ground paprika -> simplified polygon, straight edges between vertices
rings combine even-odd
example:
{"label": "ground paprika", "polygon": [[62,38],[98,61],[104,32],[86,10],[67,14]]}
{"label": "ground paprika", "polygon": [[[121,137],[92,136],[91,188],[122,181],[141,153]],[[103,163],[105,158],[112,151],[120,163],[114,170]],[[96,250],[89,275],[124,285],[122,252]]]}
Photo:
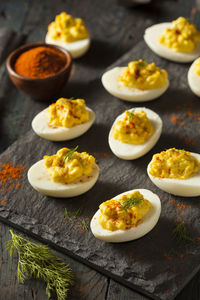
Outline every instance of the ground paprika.
{"label": "ground paprika", "polygon": [[13,187],[19,188],[20,186],[20,182],[19,184],[18,179],[22,178],[26,173],[27,171],[27,167],[24,165],[19,165],[15,166],[10,163],[11,162],[3,163],[0,162],[0,190],[1,192],[6,191],[10,191],[8,190],[15,188]]}
{"label": "ground paprika", "polygon": [[66,56],[60,51],[49,47],[43,46],[39,46],[28,50],[22,53],[16,60],[14,68],[16,72],[17,73],[22,76],[32,78],[44,78],[49,77],[54,75],[63,69],[67,62],[66,60]]}

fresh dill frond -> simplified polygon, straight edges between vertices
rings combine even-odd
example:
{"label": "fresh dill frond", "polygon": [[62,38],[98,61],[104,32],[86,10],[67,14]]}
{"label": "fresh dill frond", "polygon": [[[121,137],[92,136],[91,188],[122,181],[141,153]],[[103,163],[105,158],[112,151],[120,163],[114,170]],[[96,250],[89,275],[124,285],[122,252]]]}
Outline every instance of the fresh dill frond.
{"label": "fresh dill frond", "polygon": [[147,62],[144,58],[144,60],[138,62],[137,65],[139,67],[144,67],[147,63]]}
{"label": "fresh dill frond", "polygon": [[83,218],[82,222],[82,226],[85,231],[88,231],[88,226]]}
{"label": "fresh dill frond", "polygon": [[183,220],[181,223],[177,224],[175,228],[173,229],[172,234],[173,238],[175,238],[177,240],[178,244],[182,246],[183,245],[189,243],[194,243],[195,241],[194,239],[190,237],[184,222]]}
{"label": "fresh dill frond", "polygon": [[82,206],[81,208],[80,206],[74,213],[74,217],[77,217],[81,215],[83,210]]}
{"label": "fresh dill frond", "polygon": [[191,21],[191,17],[187,17],[185,18],[189,23]]}
{"label": "fresh dill frond", "polygon": [[132,120],[134,116],[135,109],[130,110],[132,111],[128,111],[128,116],[130,120]]}
{"label": "fresh dill frond", "polygon": [[68,97],[65,103],[67,103],[71,101],[72,100],[74,100],[74,97],[70,97],[69,99]]}
{"label": "fresh dill frond", "polygon": [[69,161],[72,157],[75,152],[78,148],[78,146],[77,146],[74,148],[69,150],[65,156],[64,161]]}
{"label": "fresh dill frond", "polygon": [[46,292],[49,299],[52,295],[52,292],[56,292],[58,300],[62,300],[66,299],[69,290],[69,286],[73,284],[73,277],[71,268],[63,262],[62,262],[60,258],[54,255],[52,250],[51,250],[46,246],[38,243],[34,243],[26,239],[19,235],[14,234],[13,230],[9,230],[13,238],[7,242],[7,250],[9,250],[11,257],[16,250],[18,257],[18,266],[17,270],[18,278],[18,282],[23,283],[27,279],[31,277],[44,280],[46,284]]}
{"label": "fresh dill frond", "polygon": [[64,212],[63,214],[65,219],[71,221],[72,219],[69,215],[67,208],[66,209],[65,207]]}
{"label": "fresh dill frond", "polygon": [[128,198],[124,200],[122,200],[124,201],[119,203],[121,204],[123,211],[124,209],[127,213],[127,210],[133,207],[134,206],[140,205],[141,204],[143,199],[138,196],[134,196],[129,198]]}
{"label": "fresh dill frond", "polygon": [[63,104],[67,104],[68,103],[72,100],[74,100],[74,97],[69,97],[71,98],[67,98],[67,99],[62,101]]}
{"label": "fresh dill frond", "polygon": [[70,97],[69,99],[68,97],[66,101],[69,102],[71,102],[69,101],[76,99],[74,97]]}

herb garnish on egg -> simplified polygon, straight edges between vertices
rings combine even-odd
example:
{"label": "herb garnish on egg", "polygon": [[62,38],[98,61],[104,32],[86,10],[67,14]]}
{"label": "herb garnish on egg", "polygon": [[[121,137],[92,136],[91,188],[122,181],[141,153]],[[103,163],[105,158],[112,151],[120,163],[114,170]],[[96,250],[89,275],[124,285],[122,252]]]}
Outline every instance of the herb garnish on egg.
{"label": "herb garnish on egg", "polygon": [[200,47],[200,31],[197,30],[194,24],[189,23],[187,19],[180,16],[179,18],[171,22],[167,22],[156,24],[150,27],[145,30],[144,39],[150,49],[158,55],[172,61],[178,62],[182,63],[191,62],[196,59],[199,55]]}
{"label": "herb garnish on egg", "polygon": [[149,109],[143,107],[141,108],[138,107],[127,110],[123,113],[117,117],[113,124],[109,133],[109,145],[113,153],[118,157],[123,159],[130,160],[138,158],[145,154],[155,145],[159,138],[162,130],[162,121],[156,113]]}
{"label": "herb garnish on egg", "polygon": [[169,83],[167,72],[163,69],[161,69],[152,62],[150,64],[140,59],[137,61],[133,61],[129,62],[127,67],[116,67],[104,73],[102,77],[102,83],[105,89],[112,95],[123,100],[127,101],[136,102],[149,101],[159,97],[168,89]]}
{"label": "herb garnish on egg", "polygon": [[74,99],[73,97],[69,98],[65,98],[61,97],[55,102],[35,116],[32,122],[32,127],[35,133],[40,136],[46,139],[54,141],[59,141],[70,140],[75,138],[85,133],[92,125],[95,119],[95,115],[94,111],[87,107],[84,99]]}
{"label": "herb garnish on egg", "polygon": [[182,149],[171,148],[169,149],[153,155],[153,157],[147,168],[147,172],[152,182],[159,188],[171,194],[179,196],[188,197],[195,197],[200,195],[200,154],[196,153],[189,152]]}
{"label": "herb garnish on egg", "polygon": [[81,18],[75,18],[65,12],[63,12],[55,17],[55,21],[49,24],[48,28],[48,32],[45,39],[46,43],[53,44],[60,46],[68,50],[73,58],[77,58],[83,55],[88,49],[90,45],[90,38],[89,33],[84,22]]}
{"label": "herb garnish on egg", "polygon": [[121,202],[122,209],[126,211],[127,212],[128,212],[127,209],[129,209],[133,207],[134,206],[140,205],[142,203],[143,199],[137,195],[133,196],[135,197],[132,197],[124,199],[122,203]]}
{"label": "herb garnish on egg", "polygon": [[75,148],[71,149],[65,147],[57,151],[57,153],[50,156],[45,155],[43,159],[35,163],[28,171],[28,179],[33,188],[42,193],[49,196],[66,198],[67,197],[72,197],[80,195],[88,191],[96,182],[98,178],[99,173],[99,169],[95,162],[95,158],[91,155],[86,152],[81,153],[76,151],[78,147],[77,145]]}
{"label": "herb garnish on egg", "polygon": [[153,229],[157,222],[159,218],[161,210],[161,205],[159,197],[155,194],[148,190],[144,189],[137,190],[128,191],[116,196],[113,198],[102,203],[92,219],[90,225],[91,230],[95,237],[101,240],[108,242],[124,242],[134,240],[143,236]]}
{"label": "herb garnish on egg", "polygon": [[65,104],[69,103],[71,100],[77,100],[73,98],[75,97],[71,97],[66,99],[64,98],[62,98],[66,100],[62,100],[62,103]]}
{"label": "herb garnish on egg", "polygon": [[78,148],[78,144],[75,148],[69,149],[69,150],[66,155],[64,159],[64,161],[69,162],[67,161],[71,160],[75,152]]}
{"label": "herb garnish on egg", "polygon": [[129,120],[133,119],[134,115],[135,109],[130,110],[132,111],[128,111],[128,114]]}

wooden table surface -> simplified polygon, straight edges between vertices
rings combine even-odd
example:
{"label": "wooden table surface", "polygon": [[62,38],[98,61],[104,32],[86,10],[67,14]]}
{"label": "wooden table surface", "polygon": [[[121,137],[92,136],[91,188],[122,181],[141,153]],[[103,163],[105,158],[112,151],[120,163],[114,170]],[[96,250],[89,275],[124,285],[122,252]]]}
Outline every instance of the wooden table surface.
{"label": "wooden table surface", "polygon": [[[44,40],[48,24],[53,20],[56,14],[65,11],[77,17],[83,17],[91,34],[92,40],[91,51],[86,55],[91,55],[92,67],[84,66],[84,58],[76,61],[74,66],[82,66],[84,76],[88,75],[90,79],[100,76],[105,68],[130,49],[143,37],[144,29],[150,25],[155,23],[172,20],[180,16],[188,17],[200,27],[200,0],[186,0],[153,0],[150,5],[128,8],[121,5],[123,1],[107,0],[40,0],[8,0],[0,2],[0,27],[8,27],[26,35],[26,43]],[[41,108],[41,104],[33,101],[16,90],[9,80],[5,68],[5,63],[0,66],[0,80],[1,84],[0,95],[0,123],[1,128],[0,151],[2,152],[17,139],[31,128],[30,124],[33,117]],[[61,253],[57,253],[67,263],[72,267],[75,278],[75,284],[71,289],[68,299],[100,299],[119,300],[126,299],[143,300],[148,298],[137,293],[88,267]],[[8,225],[0,223],[0,300],[22,299],[27,300],[31,299],[38,300],[48,299],[43,281],[29,280],[23,285],[17,283],[17,259],[10,260],[4,243],[10,238]],[[200,300],[200,271],[175,299],[178,300]]]}

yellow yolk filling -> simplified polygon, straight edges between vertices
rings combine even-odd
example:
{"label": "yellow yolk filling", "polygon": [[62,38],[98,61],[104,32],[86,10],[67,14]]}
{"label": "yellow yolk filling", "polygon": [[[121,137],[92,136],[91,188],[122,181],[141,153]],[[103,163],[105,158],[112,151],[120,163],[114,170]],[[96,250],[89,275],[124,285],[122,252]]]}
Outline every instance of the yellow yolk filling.
{"label": "yellow yolk filling", "polygon": [[135,61],[133,61],[128,64],[128,67],[123,70],[120,77],[119,76],[119,81],[125,86],[139,89],[144,90],[158,89],[164,87],[167,81],[168,76],[166,71],[163,69],[158,68],[154,63],[149,64],[144,61],[140,59],[141,60]]}
{"label": "yellow yolk filling", "polygon": [[198,58],[194,66],[194,69],[197,75],[200,76],[200,58]]}
{"label": "yellow yolk filling", "polygon": [[163,34],[159,39],[159,42],[163,45],[171,49],[176,52],[192,52],[200,40],[200,32],[196,29],[194,25],[189,23],[186,18],[180,17],[179,18],[172,22],[172,28],[166,28],[165,32]]}
{"label": "yellow yolk filling", "polygon": [[50,125],[63,127],[68,128],[87,122],[89,119],[89,113],[86,109],[85,101],[82,99],[78,99],[74,100],[63,98],[61,98],[56,101],[56,103],[51,104],[48,108],[47,115],[49,122]]}
{"label": "yellow yolk filling", "polygon": [[180,150],[173,148],[167,150],[157,154],[153,155],[152,161],[150,163],[150,168],[149,172],[152,176],[162,178],[166,178],[185,179],[189,178],[194,173],[198,172],[200,166],[200,162],[193,156],[188,152],[184,150]]}
{"label": "yellow yolk filling", "polygon": [[151,207],[151,203],[143,197],[143,195],[138,191],[133,191],[135,192],[124,195],[117,199],[112,199],[102,203],[99,208],[101,213],[98,220],[100,224],[103,228],[111,231],[115,231],[120,229],[125,230],[129,229],[138,225],[138,224]]}
{"label": "yellow yolk filling", "polygon": [[84,22],[81,18],[74,18],[70,15],[65,12],[63,12],[56,16],[55,21],[49,24],[48,29],[48,33],[50,38],[56,41],[66,42],[69,43],[84,39],[89,37],[89,34]]}
{"label": "yellow yolk filling", "polygon": [[125,115],[123,119],[118,121],[116,121],[118,122],[114,125],[112,134],[113,138],[118,140],[124,143],[133,144],[141,144],[145,142],[148,138],[152,136],[154,129],[151,123],[146,114],[143,110],[134,112],[126,111],[125,110]]}
{"label": "yellow yolk filling", "polygon": [[95,162],[95,158],[91,155],[85,152],[80,153],[67,148],[61,148],[55,155],[49,156],[44,156],[44,162],[47,169],[54,182],[67,183],[65,184],[73,182],[83,176],[87,176],[91,174],[93,169],[93,166]]}

